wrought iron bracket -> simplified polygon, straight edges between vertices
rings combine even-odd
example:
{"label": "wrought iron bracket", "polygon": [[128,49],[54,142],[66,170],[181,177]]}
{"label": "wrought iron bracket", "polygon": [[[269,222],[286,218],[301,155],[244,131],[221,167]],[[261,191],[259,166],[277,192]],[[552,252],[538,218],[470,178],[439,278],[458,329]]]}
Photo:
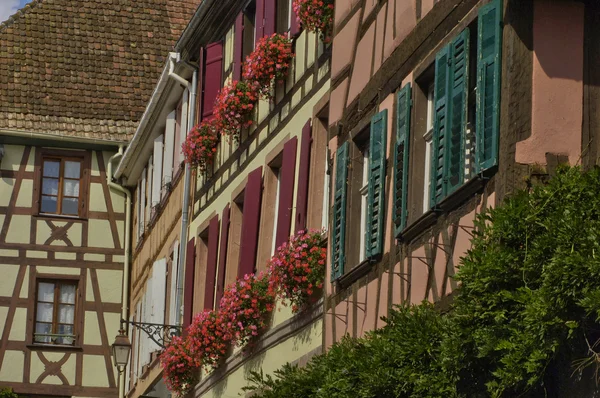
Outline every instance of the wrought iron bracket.
{"label": "wrought iron bracket", "polygon": [[173,337],[181,335],[182,330],[182,326],[138,322],[125,320],[121,319],[121,329],[125,330],[124,325],[126,324],[139,329],[146,333],[151,340],[159,346],[164,349],[167,342],[171,340]]}

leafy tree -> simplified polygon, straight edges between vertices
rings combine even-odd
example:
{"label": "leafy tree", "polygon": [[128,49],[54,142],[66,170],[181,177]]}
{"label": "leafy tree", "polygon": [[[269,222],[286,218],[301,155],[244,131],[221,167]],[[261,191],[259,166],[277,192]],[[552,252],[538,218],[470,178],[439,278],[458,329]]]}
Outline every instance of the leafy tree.
{"label": "leafy tree", "polygon": [[547,185],[538,185],[509,197],[502,206],[489,210],[478,216],[471,248],[462,260],[456,279],[460,282],[451,311],[442,315],[430,303],[394,308],[386,326],[359,339],[345,338],[326,353],[313,358],[304,368],[286,365],[271,376],[253,372],[247,391],[255,391],[255,397],[272,398],[332,398],[351,397],[366,398],[407,397],[530,397],[545,396],[563,387],[572,371],[591,366],[600,374],[600,326],[600,169],[583,172],[578,168],[562,168]]}

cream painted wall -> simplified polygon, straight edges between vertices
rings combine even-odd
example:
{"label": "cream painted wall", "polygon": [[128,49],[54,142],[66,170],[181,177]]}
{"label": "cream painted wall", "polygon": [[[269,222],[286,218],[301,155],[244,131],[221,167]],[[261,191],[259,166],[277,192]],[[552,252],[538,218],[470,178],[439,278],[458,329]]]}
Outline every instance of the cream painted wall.
{"label": "cream painted wall", "polygon": [[89,311],[85,311],[84,324],[84,331],[85,329],[84,338],[84,344],[95,345],[101,345],[102,341],[101,340],[100,330],[98,321],[98,317],[96,312]]}
{"label": "cream painted wall", "polygon": [[16,308],[12,324],[9,335],[9,341],[25,341],[26,334],[27,314],[27,308]]}
{"label": "cream painted wall", "polygon": [[10,170],[15,171],[19,169],[20,164],[23,154],[25,146],[9,145],[4,145],[5,151],[2,161],[0,165],[0,170]]}
{"label": "cream painted wall", "polygon": [[0,275],[3,275],[0,279],[0,295],[11,296],[16,282],[19,265],[10,265],[0,264]]}
{"label": "cream painted wall", "polygon": [[24,361],[24,353],[21,351],[13,351],[7,350],[5,353],[4,360],[1,367],[0,372],[0,381],[7,381],[22,380],[23,375]]}
{"label": "cream painted wall", "polygon": [[29,243],[30,233],[30,227],[31,217],[24,215],[13,215],[9,226],[7,235],[6,240],[7,243]]}
{"label": "cream painted wall", "polygon": [[251,371],[259,371],[262,369],[265,374],[271,374],[288,362],[293,362],[308,353],[322,346],[322,321],[319,319],[299,332],[263,353],[249,360],[242,366],[214,386],[213,388],[201,396],[204,398],[215,398],[238,397],[242,388],[248,385],[246,376]]}
{"label": "cream painted wall", "polygon": [[[97,355],[84,355],[83,362],[83,369],[84,369],[82,381],[83,386],[96,387],[109,387],[107,374],[105,371],[106,367],[104,357]],[[102,371],[94,371],[94,369],[100,370]]]}

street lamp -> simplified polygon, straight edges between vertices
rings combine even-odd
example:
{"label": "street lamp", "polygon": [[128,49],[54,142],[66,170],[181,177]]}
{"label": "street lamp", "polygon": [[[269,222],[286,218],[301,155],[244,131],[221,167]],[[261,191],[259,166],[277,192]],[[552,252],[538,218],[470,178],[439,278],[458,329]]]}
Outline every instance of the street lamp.
{"label": "street lamp", "polygon": [[128,362],[130,354],[131,348],[132,347],[128,337],[123,329],[121,329],[116,337],[114,342],[112,345],[113,357],[116,365],[120,373],[122,373]]}

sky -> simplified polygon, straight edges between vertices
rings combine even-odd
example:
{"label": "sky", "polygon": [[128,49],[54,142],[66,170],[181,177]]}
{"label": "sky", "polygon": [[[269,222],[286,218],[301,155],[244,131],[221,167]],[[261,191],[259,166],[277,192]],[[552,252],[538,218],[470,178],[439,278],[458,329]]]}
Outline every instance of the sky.
{"label": "sky", "polygon": [[21,8],[26,4],[32,0],[0,0],[0,22],[6,20],[10,16],[14,14],[17,10]]}

